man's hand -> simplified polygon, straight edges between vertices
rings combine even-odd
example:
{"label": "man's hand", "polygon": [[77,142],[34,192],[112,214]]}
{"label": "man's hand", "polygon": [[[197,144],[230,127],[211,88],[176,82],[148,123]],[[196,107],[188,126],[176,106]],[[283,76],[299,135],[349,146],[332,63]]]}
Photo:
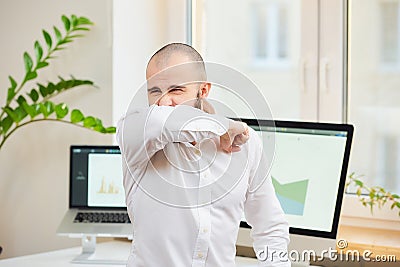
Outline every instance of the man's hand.
{"label": "man's hand", "polygon": [[249,137],[249,132],[247,124],[242,122],[236,121],[230,121],[229,128],[227,132],[224,135],[220,136],[220,146],[224,151],[229,153],[234,152],[240,151],[241,150],[240,146],[244,144],[248,141]]}

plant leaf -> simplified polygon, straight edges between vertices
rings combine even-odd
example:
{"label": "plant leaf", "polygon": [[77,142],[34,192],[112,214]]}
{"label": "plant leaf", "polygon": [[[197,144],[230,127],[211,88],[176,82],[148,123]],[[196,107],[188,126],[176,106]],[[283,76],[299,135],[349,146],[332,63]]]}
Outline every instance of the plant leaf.
{"label": "plant leaf", "polygon": [[76,31],[88,31],[91,29],[84,27],[78,27],[73,29]]}
{"label": "plant leaf", "polygon": [[354,182],[355,182],[357,186],[363,187],[363,182],[359,180],[354,180]]}
{"label": "plant leaf", "polygon": [[76,15],[72,15],[71,18],[72,26],[75,27],[77,26],[78,20],[77,16]]}
{"label": "plant leaf", "polygon": [[110,126],[112,127],[109,127],[105,128],[107,134],[108,133],[116,133],[116,127]]}
{"label": "plant leaf", "polygon": [[95,118],[91,116],[86,117],[83,121],[83,123],[84,127],[89,128],[93,127],[97,125],[96,122]]}
{"label": "plant leaf", "polygon": [[74,109],[71,113],[71,122],[73,123],[77,123],[82,121],[83,119],[84,121],[84,116],[80,110],[76,109]]}
{"label": "plant leaf", "polygon": [[9,76],[10,84],[11,82],[11,87],[12,89],[16,89],[17,85],[17,84],[13,77],[11,76]]}
{"label": "plant leaf", "polygon": [[43,50],[39,42],[37,41],[35,41],[34,46],[36,56],[36,60],[39,65],[41,59],[43,55]]}
{"label": "plant leaf", "polygon": [[36,102],[38,100],[39,96],[38,92],[34,89],[32,89],[28,95],[32,100],[34,102]]}
{"label": "plant leaf", "polygon": [[44,102],[46,103],[40,103],[40,110],[44,117],[45,118],[46,118],[54,112],[54,104],[52,102],[48,101]]}
{"label": "plant leaf", "polygon": [[[66,39],[64,39],[60,41],[59,44],[59,45],[68,44],[66,43],[70,43],[73,41]],[[55,50],[62,50],[65,48],[61,47],[59,47]]]}
{"label": "plant leaf", "polygon": [[18,118],[17,113],[16,115],[13,109],[9,107],[5,107],[4,110],[13,121],[14,122],[18,122]]}
{"label": "plant leaf", "polygon": [[15,89],[11,88],[8,89],[7,98],[7,103],[11,103],[9,102],[14,98],[15,94]]}
{"label": "plant leaf", "polygon": [[22,103],[26,102],[26,99],[21,95],[20,95],[17,100],[16,100],[19,105],[22,105]]}
{"label": "plant leaf", "polygon": [[96,125],[100,125],[103,126],[102,121],[98,118],[94,119],[96,120]]}
{"label": "plant leaf", "polygon": [[39,91],[42,96],[42,97],[46,97],[48,95],[47,88],[44,86],[40,84],[38,84],[39,88]]}
{"label": "plant leaf", "polygon": [[14,111],[12,108],[8,107],[4,108],[4,110],[8,115],[15,123],[19,123],[27,114],[23,108],[19,106]]}
{"label": "plant leaf", "polygon": [[48,33],[47,31],[43,30],[42,33],[43,31],[43,35],[45,40],[49,50],[50,48],[51,50],[52,45],[52,41],[51,37]]}
{"label": "plant leaf", "polygon": [[[47,95],[51,95],[55,92],[59,93],[82,85],[92,85],[93,87],[94,83],[92,81],[88,80],[78,80],[74,79],[70,80],[65,80],[60,78],[60,80],[58,83],[54,84],[50,82],[47,86],[46,88],[41,88],[39,84],[38,84],[40,88],[39,89],[43,96],[43,92],[47,97]],[[45,87],[42,85],[41,85],[41,86]]]}
{"label": "plant leaf", "polygon": [[39,103],[35,103],[35,104],[30,105],[34,108],[37,115],[41,113],[40,110],[40,104]]}
{"label": "plant leaf", "polygon": [[104,126],[102,125],[95,125],[97,126],[93,127],[93,131],[94,130],[101,133],[106,133],[106,130]]}
{"label": "plant leaf", "polygon": [[39,62],[36,67],[38,69],[43,68],[49,65],[48,63],[43,61],[44,62]]}
{"label": "plant leaf", "polygon": [[48,82],[50,83],[47,85],[47,94],[50,95],[54,93],[55,89],[56,89],[54,84],[52,82]]}
{"label": "plant leaf", "polygon": [[82,34],[74,34],[76,35],[72,35],[68,36],[69,39],[80,38],[86,36]]}
{"label": "plant leaf", "polygon": [[372,191],[369,193],[369,197],[372,199],[376,196],[374,191]]}
{"label": "plant leaf", "polygon": [[361,190],[359,187],[356,192],[356,195],[359,196],[361,195]]}
{"label": "plant leaf", "polygon": [[68,113],[68,110],[69,112],[67,105],[65,103],[61,103],[57,105],[56,105],[54,109],[55,109],[57,119],[61,119],[65,117]]}
{"label": "plant leaf", "polygon": [[13,120],[10,116],[6,116],[2,121],[1,123],[2,127],[2,130],[5,135],[12,125],[14,121]]}
{"label": "plant leaf", "polygon": [[92,23],[88,18],[84,17],[79,17],[77,23],[77,25],[93,25],[93,21]]}
{"label": "plant leaf", "polygon": [[19,122],[23,120],[28,114],[24,109],[22,106],[18,106],[14,111],[18,118],[18,121],[16,122]]}
{"label": "plant leaf", "polygon": [[62,19],[64,26],[65,30],[68,32],[70,29],[71,24],[69,18],[64,15],[62,15]]}
{"label": "plant leaf", "polygon": [[61,39],[62,41],[62,37],[61,33],[57,27],[53,26],[54,32],[56,37],[57,43],[60,43]]}
{"label": "plant leaf", "polygon": [[[64,47],[58,46],[58,47],[54,49],[54,51],[58,51],[65,50],[65,48]],[[62,45],[61,43],[60,45]],[[63,42],[63,41],[62,40],[62,42]],[[65,43],[65,42],[64,41],[64,43]]]}
{"label": "plant leaf", "polygon": [[25,68],[27,73],[28,73],[32,70],[33,64],[33,62],[30,56],[27,52],[24,52],[23,56],[24,60]]}
{"label": "plant leaf", "polygon": [[7,95],[7,104],[11,102],[10,101],[14,98],[15,94],[15,90],[17,86],[17,84],[14,79],[10,76],[9,77],[9,81],[10,79],[11,86],[8,90]]}
{"label": "plant leaf", "polygon": [[36,106],[36,104],[30,105],[25,102],[24,101],[21,105],[23,109],[27,112],[32,119],[37,115],[38,115],[38,113],[35,108]]}
{"label": "plant leaf", "polygon": [[26,74],[25,81],[28,81],[36,78],[37,76],[37,72],[35,71],[31,72],[29,72]]}
{"label": "plant leaf", "polygon": [[106,133],[106,130],[102,123],[102,121],[98,118],[96,118],[95,121],[96,125],[93,127],[93,131],[94,130],[101,133]]}

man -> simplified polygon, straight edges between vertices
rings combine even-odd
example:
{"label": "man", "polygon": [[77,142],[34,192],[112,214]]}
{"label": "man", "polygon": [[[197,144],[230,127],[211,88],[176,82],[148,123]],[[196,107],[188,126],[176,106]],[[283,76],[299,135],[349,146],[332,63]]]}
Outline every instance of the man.
{"label": "man", "polygon": [[146,72],[149,107],[140,109],[131,107],[118,123],[117,137],[123,156],[124,185],[128,212],[133,223],[134,235],[128,266],[133,267],[144,266],[148,267],[167,266],[176,267],[199,266],[226,267],[235,266],[235,244],[243,211],[247,221],[252,227],[252,236],[256,253],[263,258],[261,263],[267,266],[290,266],[289,262],[283,261],[289,240],[288,235],[288,226],[270,180],[261,141],[255,132],[243,123],[224,118],[215,114],[211,105],[206,100],[212,85],[207,82],[206,73],[203,60],[196,50],[185,44],[174,43],[165,46],[156,52],[149,61]]}

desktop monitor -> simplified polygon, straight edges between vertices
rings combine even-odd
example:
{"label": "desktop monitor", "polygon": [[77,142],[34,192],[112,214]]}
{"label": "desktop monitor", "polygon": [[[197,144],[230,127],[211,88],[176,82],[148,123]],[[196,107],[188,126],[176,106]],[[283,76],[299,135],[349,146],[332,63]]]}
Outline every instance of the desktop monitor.
{"label": "desktop monitor", "polygon": [[[290,241],[288,252],[289,259],[299,258],[295,261],[308,261],[299,256],[304,252],[315,253],[318,258],[328,249],[336,249],[336,239],[341,208],[344,191],[353,132],[353,126],[345,124],[313,123],[309,122],[278,121],[247,119],[241,119],[259,133],[265,147],[269,138],[274,138],[275,144],[275,152],[273,161],[270,171],[270,175],[276,194],[289,223]],[[243,216],[237,242],[238,246],[252,247],[252,241],[250,237],[250,227]]]}

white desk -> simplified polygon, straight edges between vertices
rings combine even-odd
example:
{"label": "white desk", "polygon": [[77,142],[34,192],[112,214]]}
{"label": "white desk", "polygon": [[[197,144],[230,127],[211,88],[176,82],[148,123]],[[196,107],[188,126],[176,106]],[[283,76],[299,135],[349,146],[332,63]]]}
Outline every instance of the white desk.
{"label": "white desk", "polygon": [[[24,266],[34,267],[38,266],[43,267],[87,267],[95,265],[81,264],[72,264],[71,260],[81,253],[81,246],[72,248],[60,250],[37,254],[0,260],[0,267],[26,267]],[[130,242],[119,241],[115,240],[115,241],[106,242],[97,244],[94,259],[123,260],[128,258],[130,247]],[[242,267],[253,267],[257,266],[257,260],[250,258],[236,257],[236,265]],[[124,265],[102,265],[106,267],[120,267]]]}

